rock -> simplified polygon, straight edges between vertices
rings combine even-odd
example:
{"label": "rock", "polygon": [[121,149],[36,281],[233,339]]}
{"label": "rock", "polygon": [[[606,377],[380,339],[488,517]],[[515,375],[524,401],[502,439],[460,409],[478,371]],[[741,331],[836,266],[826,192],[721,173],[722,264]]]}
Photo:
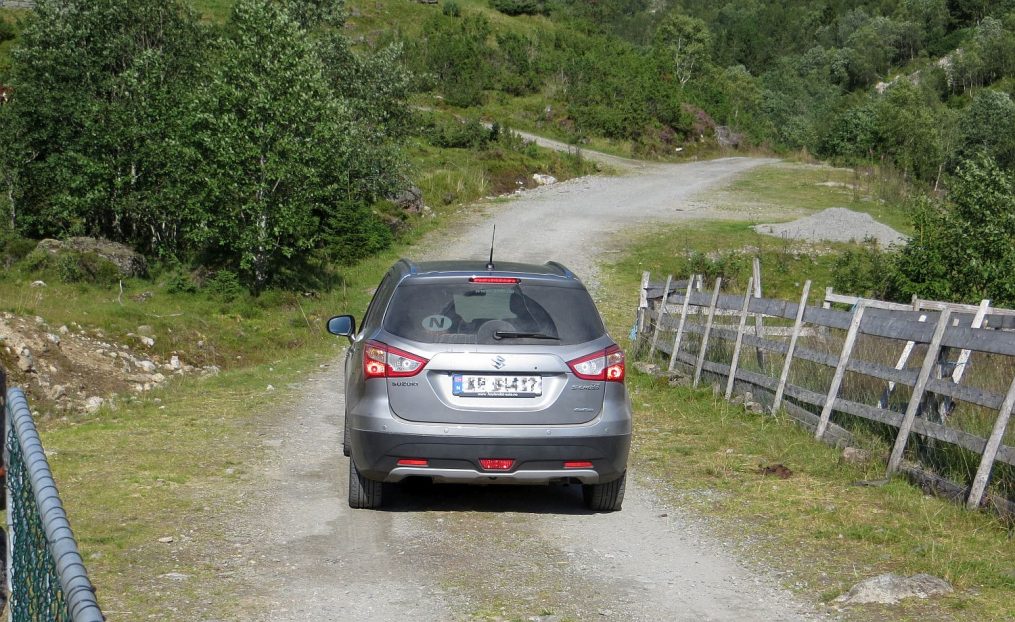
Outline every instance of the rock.
{"label": "rock", "polygon": [[556,184],[558,180],[554,176],[550,175],[536,173],[532,175],[532,178],[535,182],[539,186]]}
{"label": "rock", "polygon": [[841,457],[843,461],[848,464],[863,464],[870,460],[870,453],[865,450],[853,447],[845,447],[842,452]]}
{"label": "rock", "polygon": [[178,355],[172,355],[170,360],[169,367],[171,370],[176,371],[182,369],[182,365],[180,359]]}
{"label": "rock", "polygon": [[165,536],[167,537],[162,537],[158,538],[158,542],[166,544],[171,543],[175,540],[173,536]]}
{"label": "rock", "polygon": [[40,280],[36,280],[31,283],[31,287],[39,288],[42,287],[47,287],[47,285],[44,281]]}
{"label": "rock", "polygon": [[210,377],[218,375],[221,371],[219,367],[214,365],[203,367],[201,371],[202,376]]}
{"label": "rock", "polygon": [[635,369],[644,374],[651,375],[658,375],[660,372],[660,366],[656,364],[643,361],[638,361],[634,363]]}
{"label": "rock", "polygon": [[160,577],[174,581],[183,581],[189,578],[191,576],[184,573],[174,572],[170,572],[160,576]]}
{"label": "rock", "polygon": [[64,241],[48,239],[39,242],[37,249],[56,255],[70,251],[79,253],[96,255],[115,265],[122,276],[130,278],[144,276],[147,272],[147,264],[144,257],[125,245],[107,240],[87,237],[74,237]]}
{"label": "rock", "polygon": [[926,574],[919,574],[909,577],[905,577],[891,573],[887,573],[866,580],[857,584],[847,593],[835,599],[836,603],[851,604],[873,603],[886,604],[894,604],[903,599],[912,597],[925,598],[935,595],[951,593],[954,589],[948,581]]}
{"label": "rock", "polygon": [[35,363],[31,352],[27,347],[23,347],[18,353],[18,367],[22,372],[27,373],[33,371]]}
{"label": "rock", "polygon": [[151,361],[147,360],[137,360],[137,366],[142,370],[147,373],[153,373],[156,371],[157,367],[155,363]]}
{"label": "rock", "polygon": [[59,329],[59,333],[62,335],[66,335],[69,333],[69,329],[66,325],[62,325]]}
{"label": "rock", "polygon": [[154,383],[159,384],[163,383],[167,379],[164,375],[160,373],[153,373],[150,380]]}
{"label": "rock", "polygon": [[94,396],[90,397],[85,401],[84,406],[85,411],[89,413],[95,413],[101,408],[105,401],[102,397]]}
{"label": "rock", "polygon": [[152,347],[155,345],[155,341],[152,337],[141,336],[140,339],[141,343],[147,347]]}
{"label": "rock", "polygon": [[275,391],[275,387],[273,385],[269,384],[266,388],[266,391],[270,392]]}
{"label": "rock", "polygon": [[422,190],[418,187],[413,185],[401,191],[390,198],[391,202],[403,210],[409,213],[417,214],[425,212],[428,209],[424,202]]}
{"label": "rock", "polygon": [[56,401],[65,397],[66,397],[66,388],[62,385],[53,385],[47,392],[48,396],[51,400]]}

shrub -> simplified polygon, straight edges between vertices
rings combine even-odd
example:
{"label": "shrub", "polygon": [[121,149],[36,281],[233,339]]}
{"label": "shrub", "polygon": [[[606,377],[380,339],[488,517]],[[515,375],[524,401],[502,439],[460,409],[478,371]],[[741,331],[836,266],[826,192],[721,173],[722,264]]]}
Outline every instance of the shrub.
{"label": "shrub", "polygon": [[93,253],[64,252],[58,255],[55,261],[56,276],[65,283],[73,283],[82,282],[96,284],[109,284],[116,283],[121,277],[119,270],[115,264]]}
{"label": "shrub", "polygon": [[444,15],[452,17],[460,17],[461,11],[459,4],[454,0],[445,0],[442,9]]}
{"label": "shrub", "polygon": [[219,270],[206,281],[204,288],[211,296],[226,302],[230,302],[235,300],[244,294],[245,289],[236,273],[230,270]]}
{"label": "shrub", "polygon": [[880,249],[876,240],[867,238],[859,249],[850,249],[841,254],[834,263],[832,273],[832,284],[836,291],[864,297],[884,299],[888,294],[892,265],[892,255]]}
{"label": "shrub", "polygon": [[542,14],[546,12],[545,2],[538,0],[491,0],[491,6],[500,12],[511,16],[524,15],[531,15]]}

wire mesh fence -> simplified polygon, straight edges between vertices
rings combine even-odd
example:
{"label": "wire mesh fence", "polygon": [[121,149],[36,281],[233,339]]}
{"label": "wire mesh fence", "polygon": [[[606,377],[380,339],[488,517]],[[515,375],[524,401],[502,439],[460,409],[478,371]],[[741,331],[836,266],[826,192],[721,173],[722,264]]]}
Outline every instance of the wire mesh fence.
{"label": "wire mesh fence", "polygon": [[10,591],[8,605],[12,622],[100,622],[104,620],[64,510],[24,393],[16,387],[4,392],[3,372],[0,368],[0,397],[6,397],[3,406],[4,421],[7,509],[7,581]]}

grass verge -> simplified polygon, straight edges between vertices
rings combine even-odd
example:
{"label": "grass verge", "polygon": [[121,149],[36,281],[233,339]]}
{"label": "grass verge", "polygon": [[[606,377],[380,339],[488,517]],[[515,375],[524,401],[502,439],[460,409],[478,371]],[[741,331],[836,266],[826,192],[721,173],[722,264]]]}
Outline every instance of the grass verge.
{"label": "grass verge", "polygon": [[[887,446],[863,464],[844,464],[838,451],[820,443],[788,418],[751,414],[716,397],[707,389],[670,388],[666,381],[632,372],[628,382],[635,413],[634,463],[650,476],[664,482],[674,504],[712,517],[719,536],[741,544],[744,559],[755,559],[761,568],[786,570],[780,579],[807,599],[819,601],[846,620],[1015,620],[1015,552],[1010,531],[995,518],[927,495],[899,479],[883,487],[862,487],[855,482],[883,478]],[[767,296],[797,297],[804,278],[813,278],[818,297],[830,270],[831,255],[813,257],[791,243],[755,234],[745,222],[702,222],[637,236],[617,260],[605,267],[600,306],[614,335],[627,335],[633,319],[641,270],[651,270],[657,276],[686,274],[691,254],[736,249],[760,253]],[[949,580],[957,589],[952,595],[925,601],[913,598],[895,606],[855,606],[839,612],[833,600],[857,582],[888,571],[902,574],[929,573]],[[734,184],[729,196],[741,201],[756,197],[794,209],[829,201],[824,192],[840,188],[802,182],[795,188],[770,188],[792,167],[769,167]],[[758,467],[783,464],[794,474],[787,479],[765,477]],[[742,282],[751,274],[748,264]]]}

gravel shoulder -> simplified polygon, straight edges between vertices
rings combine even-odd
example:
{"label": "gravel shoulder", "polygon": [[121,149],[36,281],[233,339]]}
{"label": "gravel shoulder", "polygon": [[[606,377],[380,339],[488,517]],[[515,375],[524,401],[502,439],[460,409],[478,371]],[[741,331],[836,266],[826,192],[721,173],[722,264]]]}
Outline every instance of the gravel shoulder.
{"label": "gravel shoulder", "polygon": [[[659,488],[633,469],[623,511],[610,514],[591,514],[582,507],[579,487],[490,487],[426,486],[398,491],[383,511],[350,510],[346,504],[347,464],[339,449],[343,419],[340,357],[304,382],[290,411],[265,420],[258,433],[269,440],[269,478],[249,499],[253,511],[237,517],[233,530],[244,533],[253,561],[237,579],[249,597],[250,618],[275,621],[374,620],[514,620],[788,620],[818,619],[822,616],[759,568],[713,538],[706,523],[662,500]],[[597,290],[597,269],[627,231],[663,222],[714,217],[718,214],[694,197],[770,160],[731,158],[679,165],[641,165],[620,177],[590,177],[538,189],[512,201],[493,203],[424,242],[415,258],[486,258],[492,226],[497,223],[496,257],[505,261],[562,261]]]}

